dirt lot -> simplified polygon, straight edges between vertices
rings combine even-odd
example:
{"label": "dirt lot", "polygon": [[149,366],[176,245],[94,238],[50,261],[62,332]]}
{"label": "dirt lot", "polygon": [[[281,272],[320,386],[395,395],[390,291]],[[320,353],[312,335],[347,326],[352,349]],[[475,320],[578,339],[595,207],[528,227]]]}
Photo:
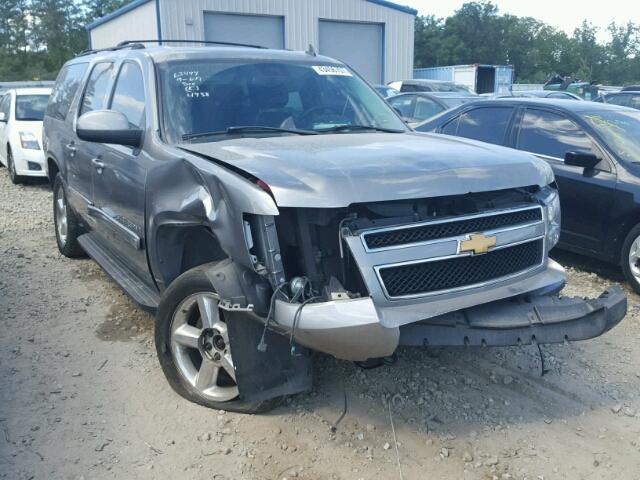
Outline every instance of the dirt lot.
{"label": "dirt lot", "polygon": [[[51,192],[44,183],[14,187],[2,168],[0,178],[0,478],[12,479],[283,479],[543,479],[640,479],[640,298],[630,293],[629,315],[615,330],[594,341],[542,348],[548,373],[541,378],[541,360],[535,347],[500,349],[458,349],[400,350],[397,365],[369,371],[325,357],[317,358],[314,392],[294,397],[270,414],[252,417],[209,410],[183,401],[169,388],[156,361],[152,338],[153,318],[136,308],[92,261],[63,259],[56,249],[51,218]],[[614,269],[564,254],[557,258],[570,269],[567,293],[592,296],[621,277]],[[345,389],[348,397],[348,414],[333,434],[327,426],[339,417]],[[392,417],[397,437],[397,452],[391,425]]]}

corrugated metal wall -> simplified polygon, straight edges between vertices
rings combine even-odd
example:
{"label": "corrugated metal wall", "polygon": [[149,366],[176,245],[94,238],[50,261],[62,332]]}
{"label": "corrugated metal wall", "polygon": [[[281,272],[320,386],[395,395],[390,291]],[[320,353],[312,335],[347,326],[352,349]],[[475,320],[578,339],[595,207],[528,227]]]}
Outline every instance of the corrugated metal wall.
{"label": "corrugated metal wall", "polygon": [[160,0],[161,29],[163,38],[204,40],[204,11],[273,15],[285,16],[285,49],[305,50],[311,43],[318,51],[319,47],[319,20],[323,19],[349,21],[379,23],[385,23],[384,34],[384,81],[411,78],[413,71],[414,37],[414,16],[403,12],[362,0],[176,0]]}
{"label": "corrugated metal wall", "polygon": [[495,81],[495,93],[507,93],[510,91],[513,80],[513,75],[514,71],[512,66],[496,66]]}
{"label": "corrugated metal wall", "polygon": [[97,49],[111,47],[122,41],[134,39],[158,39],[155,2],[151,1],[128,12],[90,30],[91,43],[91,47]]}
{"label": "corrugated metal wall", "polygon": [[453,81],[454,70],[454,66],[445,66],[441,67],[417,68],[413,70],[413,79],[428,79],[446,81]]}

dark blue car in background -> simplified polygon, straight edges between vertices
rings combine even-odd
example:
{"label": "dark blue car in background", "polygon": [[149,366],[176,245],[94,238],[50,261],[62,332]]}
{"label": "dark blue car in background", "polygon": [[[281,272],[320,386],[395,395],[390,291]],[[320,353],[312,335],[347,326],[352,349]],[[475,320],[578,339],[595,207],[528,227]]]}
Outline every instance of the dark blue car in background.
{"label": "dark blue car in background", "polygon": [[640,111],[609,104],[563,100],[524,98],[513,98],[481,101],[468,103],[443,113],[419,125],[415,130],[459,136],[529,152],[547,161],[553,168],[560,193],[562,214],[562,229],[559,247],[620,265],[633,289],[640,293]]}

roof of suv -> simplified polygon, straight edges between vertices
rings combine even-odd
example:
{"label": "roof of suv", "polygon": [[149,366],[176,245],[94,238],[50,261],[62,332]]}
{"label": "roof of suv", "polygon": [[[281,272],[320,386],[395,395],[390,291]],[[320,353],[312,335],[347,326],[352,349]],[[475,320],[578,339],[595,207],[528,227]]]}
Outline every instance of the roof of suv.
{"label": "roof of suv", "polygon": [[296,62],[331,64],[342,63],[329,57],[311,54],[301,51],[295,51],[276,49],[268,49],[248,47],[214,46],[210,45],[198,46],[158,46],[154,45],[141,48],[136,47],[107,49],[88,53],[73,60],[88,59],[103,55],[126,55],[136,51],[149,56],[155,61],[159,63],[167,61],[194,58],[214,58],[227,59],[252,60],[263,59]]}

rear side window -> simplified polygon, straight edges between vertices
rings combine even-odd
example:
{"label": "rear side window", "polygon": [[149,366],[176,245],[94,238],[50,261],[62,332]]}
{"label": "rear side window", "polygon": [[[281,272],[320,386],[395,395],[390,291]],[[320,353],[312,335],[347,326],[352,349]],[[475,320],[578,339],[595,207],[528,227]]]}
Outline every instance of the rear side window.
{"label": "rear side window", "polygon": [[480,141],[499,145],[503,145],[513,110],[511,107],[488,107],[484,108],[478,108],[467,112],[460,117],[457,130],[457,135],[463,137]]}
{"label": "rear side window", "polygon": [[48,104],[46,114],[49,116],[63,120],[66,118],[72,102],[79,87],[88,65],[86,62],[65,66],[60,72]]}
{"label": "rear side window", "polygon": [[564,160],[565,153],[570,150],[591,152],[593,146],[589,137],[574,122],[559,114],[545,111],[528,109],[523,118],[518,137],[517,149]]}
{"label": "rear side window", "polygon": [[113,67],[113,63],[98,63],[94,66],[88,81],[84,95],[80,112],[80,115],[95,110],[105,109],[107,105],[109,93],[108,88]]}
{"label": "rear side window", "polygon": [[129,62],[125,62],[121,69],[116,83],[110,108],[123,114],[126,116],[131,126],[138,128],[143,128],[145,123],[145,106],[144,83],[141,70],[137,64]]}
{"label": "rear side window", "polygon": [[444,108],[432,100],[424,97],[418,97],[416,100],[415,110],[414,113],[414,117],[418,119],[423,120],[430,118],[443,111]]}

